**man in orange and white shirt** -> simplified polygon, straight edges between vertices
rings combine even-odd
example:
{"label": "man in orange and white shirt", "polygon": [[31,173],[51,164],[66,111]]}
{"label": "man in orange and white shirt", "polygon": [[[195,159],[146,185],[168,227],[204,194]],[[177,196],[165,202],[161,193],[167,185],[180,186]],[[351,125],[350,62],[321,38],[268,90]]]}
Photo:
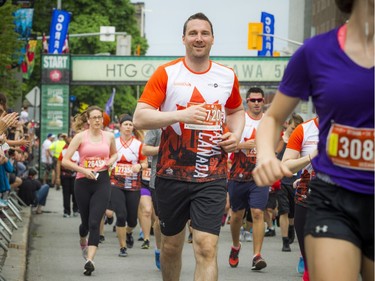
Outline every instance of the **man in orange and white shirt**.
{"label": "man in orange and white shirt", "polygon": [[186,49],[186,56],[170,62],[158,68],[148,82],[138,103],[134,116],[134,125],[139,129],[163,128],[158,158],[156,185],[161,230],[163,237],[163,243],[161,249],[161,263],[163,280],[179,280],[182,263],[181,256],[185,235],[185,223],[191,218],[193,231],[193,238],[196,260],[195,279],[209,280],[217,280],[217,246],[226,199],[227,153],[235,150],[240,139],[244,124],[244,115],[238,80],[233,70],[211,61],[209,56],[214,40],[212,24],[204,14],[198,13],[188,18],[184,25],[182,39]]}
{"label": "man in orange and white shirt", "polygon": [[260,270],[268,266],[261,255],[261,251],[264,235],[264,210],[266,209],[269,193],[269,188],[257,186],[252,177],[252,172],[256,165],[256,153],[255,140],[257,127],[263,117],[264,93],[262,89],[257,87],[251,87],[246,94],[246,100],[248,108],[245,115],[245,127],[242,134],[238,149],[234,154],[228,185],[228,190],[232,212],[230,225],[233,245],[230,252],[229,263],[231,267],[237,267],[239,262],[239,254],[241,247],[239,239],[241,226],[244,215],[246,209],[250,209],[253,221],[253,251],[252,270]]}

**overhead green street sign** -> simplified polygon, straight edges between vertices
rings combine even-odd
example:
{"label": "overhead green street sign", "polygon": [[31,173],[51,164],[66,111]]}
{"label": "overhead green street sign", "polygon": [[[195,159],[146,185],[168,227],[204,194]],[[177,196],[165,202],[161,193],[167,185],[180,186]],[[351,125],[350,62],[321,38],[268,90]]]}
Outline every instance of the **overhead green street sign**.
{"label": "overhead green street sign", "polygon": [[[157,67],[178,57],[141,56],[83,56],[71,55],[72,78],[71,84],[135,84],[146,83]],[[234,69],[240,82],[280,82],[290,57],[211,57],[212,60]]]}

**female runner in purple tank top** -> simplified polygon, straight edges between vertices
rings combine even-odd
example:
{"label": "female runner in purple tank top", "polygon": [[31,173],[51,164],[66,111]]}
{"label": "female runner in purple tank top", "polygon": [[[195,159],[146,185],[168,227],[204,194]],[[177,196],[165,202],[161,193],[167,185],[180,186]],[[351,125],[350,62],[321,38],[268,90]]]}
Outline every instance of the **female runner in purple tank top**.
{"label": "female runner in purple tank top", "polygon": [[257,167],[253,173],[256,183],[261,186],[272,183],[278,178],[292,175],[290,170],[274,156],[274,139],[280,126],[301,99],[306,100],[311,97],[319,117],[319,132],[318,155],[310,161],[317,176],[309,182],[309,201],[304,229],[307,262],[309,270],[310,280],[338,280],[342,281],[357,280],[359,274],[364,281],[374,280],[374,0],[335,0],[340,10],[349,14],[349,20],[344,25],[309,39],[298,49],[289,62],[278,90],[271,105],[257,131]]}

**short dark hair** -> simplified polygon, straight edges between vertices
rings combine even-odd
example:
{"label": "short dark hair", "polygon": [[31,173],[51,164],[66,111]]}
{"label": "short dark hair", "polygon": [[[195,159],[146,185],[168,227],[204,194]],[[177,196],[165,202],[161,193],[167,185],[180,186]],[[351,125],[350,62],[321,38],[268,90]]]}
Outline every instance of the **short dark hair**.
{"label": "short dark hair", "polygon": [[355,0],[335,0],[337,6],[339,10],[345,13],[351,14],[352,10]]}
{"label": "short dark hair", "polygon": [[252,87],[247,91],[246,96],[246,100],[250,95],[252,93],[260,93],[264,99],[264,91],[259,87]]}
{"label": "short dark hair", "polygon": [[29,169],[28,174],[30,176],[34,176],[38,174],[38,171],[34,168],[33,167]]}
{"label": "short dark hair", "polygon": [[8,152],[9,157],[13,157],[15,154],[15,150],[13,149],[9,149]]}
{"label": "short dark hair", "polygon": [[187,27],[188,22],[192,20],[199,19],[197,20],[202,20],[206,21],[210,24],[212,36],[214,34],[213,30],[213,26],[211,22],[206,15],[200,12],[198,13],[194,14],[189,17],[184,24],[183,29],[183,35],[185,35]]}

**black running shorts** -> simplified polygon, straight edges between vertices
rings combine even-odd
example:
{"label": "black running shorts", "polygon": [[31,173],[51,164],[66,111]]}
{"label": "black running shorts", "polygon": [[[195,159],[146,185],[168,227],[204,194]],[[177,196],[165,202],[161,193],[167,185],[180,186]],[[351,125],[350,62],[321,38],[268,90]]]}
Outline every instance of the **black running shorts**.
{"label": "black running shorts", "polygon": [[294,198],[295,190],[294,190],[292,185],[281,183],[281,189],[277,191],[278,211],[279,216],[284,214],[288,214],[288,218],[294,218],[295,205]]}
{"label": "black running shorts", "polygon": [[188,220],[191,219],[191,225],[194,229],[216,235],[220,234],[222,216],[224,212],[226,201],[226,179],[222,179],[208,182],[199,183],[195,183],[172,180],[156,177],[155,186],[157,197],[157,205],[160,222],[161,232],[167,236],[172,236],[181,232],[184,228]]}
{"label": "black running shorts", "polygon": [[309,233],[314,237],[326,237],[339,239],[348,241],[356,245],[362,252],[362,254],[374,261],[374,195],[369,195],[357,193],[338,186],[327,183],[315,177],[310,183],[309,187],[311,191],[309,197],[308,208],[304,232],[306,237]]}

